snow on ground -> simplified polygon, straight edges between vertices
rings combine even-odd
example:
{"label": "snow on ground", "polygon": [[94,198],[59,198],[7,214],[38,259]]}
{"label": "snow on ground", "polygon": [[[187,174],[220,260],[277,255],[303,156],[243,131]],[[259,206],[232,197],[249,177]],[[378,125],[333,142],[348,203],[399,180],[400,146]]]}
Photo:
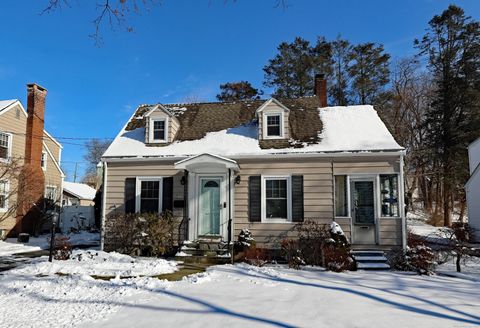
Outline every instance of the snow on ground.
{"label": "snow on ground", "polygon": [[[31,237],[28,243],[24,244],[18,242],[16,238],[9,238],[4,241],[0,241],[0,256],[9,256],[9,255],[36,251],[49,248],[49,242],[50,234],[45,234],[38,237]],[[73,247],[80,246],[94,246],[99,245],[100,241],[100,233],[93,233],[85,231],[80,231],[82,232],[62,235],[63,234],[56,234],[57,237],[64,236],[68,237],[70,242]]]}
{"label": "snow on ground", "polygon": [[12,269],[10,273],[18,275],[52,275],[58,273],[64,274],[115,277],[119,277],[154,276],[162,274],[171,273],[177,270],[177,263],[163,259],[151,258],[134,258],[130,256],[113,252],[109,253],[101,251],[91,250],[74,250],[69,260],[48,262],[48,257],[44,256],[32,260],[31,264]]}
{"label": "snow on ground", "polygon": [[210,267],[207,272],[188,277],[178,282],[166,282],[154,278],[114,279],[109,281],[95,280],[83,275],[38,277],[9,271],[0,277],[0,326],[17,327],[160,327],[249,327],[411,327],[472,327],[480,324],[480,282],[440,276],[419,276],[414,274],[385,271],[336,273],[308,268],[298,271],[279,266],[260,268],[241,264]]}

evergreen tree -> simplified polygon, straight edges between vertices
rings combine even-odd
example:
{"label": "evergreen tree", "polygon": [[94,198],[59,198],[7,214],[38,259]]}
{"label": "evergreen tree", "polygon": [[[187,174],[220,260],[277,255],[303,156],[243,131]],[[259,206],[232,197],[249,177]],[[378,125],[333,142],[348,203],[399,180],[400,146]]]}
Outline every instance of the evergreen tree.
{"label": "evergreen tree", "polygon": [[337,37],[331,44],[333,66],[332,73],[332,77],[331,81],[328,85],[328,89],[330,96],[330,102],[334,105],[341,106],[345,106],[350,103],[349,86],[350,77],[348,71],[350,63],[350,54],[352,47],[349,41]]}
{"label": "evergreen tree", "polygon": [[220,85],[221,92],[215,97],[220,101],[226,101],[249,100],[254,100],[259,99],[263,92],[255,88],[247,81],[240,81],[238,82],[230,82]]}
{"label": "evergreen tree", "polygon": [[383,45],[377,45],[373,43],[366,43],[356,45],[351,49],[349,59],[351,63],[347,70],[352,80],[351,88],[357,99],[357,103],[364,104],[371,104],[375,102],[377,97],[381,94],[385,86],[389,81],[389,63],[390,55],[384,52]]}
{"label": "evergreen tree", "polygon": [[433,77],[435,91],[431,105],[426,113],[427,147],[432,150],[432,156],[440,163],[443,198],[443,213],[444,225],[450,226],[453,197],[454,192],[462,189],[468,175],[466,146],[480,134],[480,23],[466,16],[462,9],[451,4],[441,15],[434,16],[430,22],[426,33],[421,41],[415,41],[417,47],[420,51],[420,55],[425,55],[428,60],[428,67]]}
{"label": "evergreen tree", "polygon": [[313,95],[314,89],[314,75],[317,73],[329,74],[331,70],[331,52],[329,43],[323,38],[319,38],[316,45],[313,48],[307,40],[297,37],[292,43],[282,42],[277,48],[279,53],[272,59],[268,63],[263,69],[265,73],[265,87],[275,87],[274,96],[282,98],[294,98]]}

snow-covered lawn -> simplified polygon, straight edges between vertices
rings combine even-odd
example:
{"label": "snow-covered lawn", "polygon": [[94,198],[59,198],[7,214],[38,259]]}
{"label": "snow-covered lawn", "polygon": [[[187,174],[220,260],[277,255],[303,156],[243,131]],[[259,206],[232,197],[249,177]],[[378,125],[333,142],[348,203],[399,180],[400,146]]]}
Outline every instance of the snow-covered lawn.
{"label": "snow-covered lawn", "polygon": [[177,270],[177,263],[174,261],[168,261],[163,259],[151,258],[134,258],[130,256],[113,252],[109,253],[101,251],[91,250],[87,251],[83,250],[74,250],[69,260],[48,262],[48,257],[44,256],[32,260],[30,264],[19,267],[10,271],[10,274],[27,276],[40,275],[68,274],[71,275],[83,275],[120,278],[125,277],[150,276],[154,276],[162,274],[171,273]]}
{"label": "snow-covered lawn", "polygon": [[469,327],[480,325],[480,282],[439,276],[418,276],[414,274],[390,272],[362,272],[334,273],[316,269],[292,270],[281,266],[260,268],[240,264],[209,267],[207,272],[188,277],[178,282],[169,282],[147,277],[108,280],[95,280],[85,275],[39,277],[13,270],[0,277],[0,327],[8,327],[153,327],[289,327],[293,326],[310,327]]}

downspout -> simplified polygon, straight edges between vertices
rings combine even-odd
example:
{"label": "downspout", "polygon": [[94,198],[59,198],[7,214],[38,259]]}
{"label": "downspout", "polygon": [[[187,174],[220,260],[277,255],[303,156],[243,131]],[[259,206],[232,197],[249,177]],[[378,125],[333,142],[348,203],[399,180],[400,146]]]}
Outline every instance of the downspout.
{"label": "downspout", "polygon": [[228,229],[227,238],[227,247],[229,251],[231,256],[231,261],[233,265],[233,246],[231,249],[231,245],[232,233],[231,234],[232,226],[232,220],[231,193],[231,169],[229,169],[228,172],[228,205],[229,215],[227,229]]}
{"label": "downspout", "polygon": [[400,203],[400,211],[402,223],[402,249],[405,250],[407,246],[406,230],[407,230],[405,214],[405,204],[404,199],[405,195],[404,188],[404,153],[400,154],[400,164],[399,162],[400,170]]}
{"label": "downspout", "polygon": [[105,160],[103,163],[103,180],[102,201],[102,205],[101,224],[100,231],[101,237],[100,248],[103,252],[104,248],[104,243],[105,225],[106,213],[107,183],[107,174],[108,168],[107,163]]}

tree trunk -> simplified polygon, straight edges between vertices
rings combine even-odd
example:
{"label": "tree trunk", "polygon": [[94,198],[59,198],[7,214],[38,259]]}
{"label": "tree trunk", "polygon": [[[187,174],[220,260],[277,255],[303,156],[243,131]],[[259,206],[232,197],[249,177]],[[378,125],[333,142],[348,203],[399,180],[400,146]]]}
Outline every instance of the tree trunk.
{"label": "tree trunk", "polygon": [[457,253],[456,262],[456,268],[457,272],[461,272],[461,254],[459,253]]}
{"label": "tree trunk", "polygon": [[466,206],[466,202],[464,198],[463,197],[460,201],[460,206],[459,221],[462,223],[464,223],[464,219]]}
{"label": "tree trunk", "polygon": [[446,227],[450,227],[452,223],[451,213],[450,202],[450,186],[448,181],[446,177],[446,175],[444,175],[443,180],[443,210],[444,226]]}

